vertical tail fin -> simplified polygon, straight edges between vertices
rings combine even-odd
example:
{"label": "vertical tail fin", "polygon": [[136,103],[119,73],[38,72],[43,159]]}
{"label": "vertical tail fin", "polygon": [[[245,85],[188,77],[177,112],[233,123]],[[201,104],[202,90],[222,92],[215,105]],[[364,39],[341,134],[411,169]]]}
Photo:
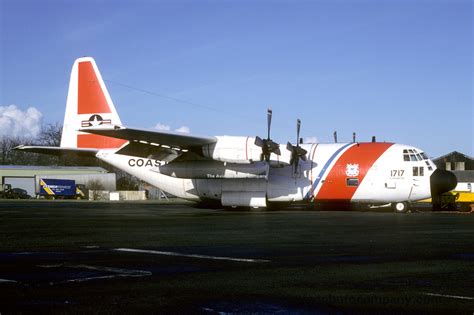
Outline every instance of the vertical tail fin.
{"label": "vertical tail fin", "polygon": [[61,140],[61,147],[77,148],[94,148],[98,149],[115,148],[121,147],[126,141],[121,139],[79,132],[78,129],[92,126],[105,125],[122,125],[114,105],[105,85],[94,59],[90,57],[84,57],[76,60],[73,66],[70,79],[63,129]]}

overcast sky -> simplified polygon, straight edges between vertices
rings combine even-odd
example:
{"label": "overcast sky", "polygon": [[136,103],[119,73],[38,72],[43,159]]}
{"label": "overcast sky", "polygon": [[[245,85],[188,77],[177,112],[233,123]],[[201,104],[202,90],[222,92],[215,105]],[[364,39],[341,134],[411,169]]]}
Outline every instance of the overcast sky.
{"label": "overcast sky", "polygon": [[302,119],[302,137],[331,143],[333,130],[337,130],[341,141],[350,141],[354,130],[361,142],[376,134],[378,140],[408,144],[423,148],[432,158],[456,150],[474,157],[473,88],[473,5],[471,0],[415,0],[257,1],[118,1],[0,0],[0,134],[37,130],[35,124],[62,122],[71,67],[75,59],[82,56],[94,56],[124,124],[135,127],[189,131],[201,135],[266,135],[266,109],[271,106],[274,116],[272,136],[278,142],[295,141],[295,124],[297,117]]}

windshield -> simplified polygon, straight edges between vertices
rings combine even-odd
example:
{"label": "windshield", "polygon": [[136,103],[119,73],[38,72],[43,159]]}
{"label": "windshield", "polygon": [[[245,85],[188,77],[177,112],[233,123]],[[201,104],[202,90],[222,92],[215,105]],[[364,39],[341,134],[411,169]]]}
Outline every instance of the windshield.
{"label": "windshield", "polygon": [[418,161],[427,160],[429,159],[426,153],[422,152],[419,152],[415,149],[404,149],[403,152],[403,160],[406,161]]}

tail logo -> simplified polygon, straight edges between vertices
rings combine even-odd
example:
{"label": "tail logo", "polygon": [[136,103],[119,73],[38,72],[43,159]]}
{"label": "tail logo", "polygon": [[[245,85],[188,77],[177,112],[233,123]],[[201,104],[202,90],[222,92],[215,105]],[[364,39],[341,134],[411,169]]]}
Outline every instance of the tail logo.
{"label": "tail logo", "polygon": [[94,114],[87,120],[83,120],[81,123],[81,127],[89,127],[103,125],[109,125],[111,124],[111,120],[110,119],[106,119],[104,120],[101,115],[95,114]]}

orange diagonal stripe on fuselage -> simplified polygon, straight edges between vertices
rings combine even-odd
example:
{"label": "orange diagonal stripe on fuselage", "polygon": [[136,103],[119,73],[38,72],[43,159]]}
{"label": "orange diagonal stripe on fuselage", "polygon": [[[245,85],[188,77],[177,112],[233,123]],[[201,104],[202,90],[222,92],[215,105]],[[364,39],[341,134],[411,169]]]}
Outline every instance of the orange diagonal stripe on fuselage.
{"label": "orange diagonal stripe on fuselage", "polygon": [[[324,181],[316,197],[317,200],[334,200],[347,201],[351,200],[357,189],[361,184],[367,173],[376,161],[393,143],[361,143],[351,147],[341,155],[333,167]],[[346,175],[346,166],[349,164],[359,164],[359,175],[354,177],[350,177]],[[347,178],[359,178],[359,186],[347,186]]]}

